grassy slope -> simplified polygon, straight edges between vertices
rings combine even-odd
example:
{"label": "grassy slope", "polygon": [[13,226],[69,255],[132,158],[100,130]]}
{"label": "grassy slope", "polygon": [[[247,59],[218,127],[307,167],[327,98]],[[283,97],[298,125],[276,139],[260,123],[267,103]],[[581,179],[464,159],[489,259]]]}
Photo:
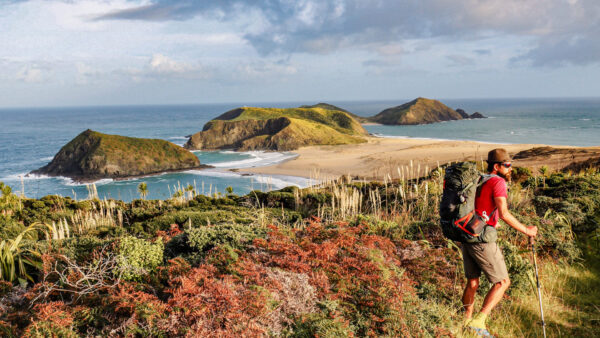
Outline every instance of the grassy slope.
{"label": "grassy slope", "polygon": [[299,120],[309,121],[326,125],[341,133],[360,136],[367,133],[359,123],[354,120],[345,112],[320,108],[266,108],[246,107],[241,114],[230,121],[236,121],[252,119],[263,120],[281,117],[287,117]]}
{"label": "grassy slope", "polygon": [[[105,208],[108,215],[117,224],[118,209],[122,211],[121,224],[95,225],[85,229],[83,235],[94,243],[118,240],[127,233],[154,241],[175,223],[194,239],[193,248],[186,246],[184,237],[175,237],[166,243],[164,267],[170,266],[166,259],[180,255],[194,266],[215,266],[219,269],[208,274],[214,277],[205,283],[218,286],[216,299],[233,303],[232,318],[224,308],[212,309],[214,290],[188,291],[180,306],[193,302],[216,317],[196,322],[209,323],[221,320],[225,323],[236,323],[238,316],[242,316],[245,329],[250,321],[256,326],[256,313],[287,311],[284,298],[311,311],[310,315],[295,313],[299,320],[289,324],[288,329],[323,336],[346,333],[415,336],[458,335],[462,321],[460,296],[464,282],[459,250],[441,237],[437,219],[437,205],[441,187],[440,175],[426,181],[340,185],[301,190],[289,189],[268,193],[255,192],[244,197],[208,198],[203,196],[174,198],[164,202],[140,201]],[[508,194],[513,213],[524,222],[540,226],[538,258],[549,336],[598,336],[598,305],[600,301],[600,270],[598,266],[598,229],[597,224],[600,174],[592,173],[583,175],[549,175],[526,180],[523,189],[516,185]],[[499,337],[513,336],[540,337],[542,328],[534,324],[540,319],[525,238],[504,225],[499,232],[513,283],[508,295],[492,313],[487,327]],[[95,325],[96,334],[106,325],[139,325],[131,328],[143,331],[165,324],[144,317],[146,306],[156,317],[165,312],[179,314],[174,306],[160,305],[182,300],[177,296],[161,293],[167,282],[161,272],[153,272],[145,283],[137,284],[136,295],[140,302],[128,313],[129,305],[123,304],[118,316],[110,314],[108,323],[101,315],[113,308],[99,306],[96,298],[79,303],[92,319],[74,316],[79,331]],[[38,221],[52,222],[81,211],[94,218],[101,202],[63,200],[51,196],[38,200],[24,200],[22,205],[14,206],[14,219],[0,218],[4,223],[2,230]],[[279,275],[279,283],[307,274],[311,276],[303,282],[311,297],[279,293],[278,287],[270,284],[274,271],[286,271],[287,275]],[[228,299],[248,292],[258,297],[265,293],[279,301],[257,299],[268,308],[252,308],[251,313],[235,304],[248,299]],[[25,310],[18,322],[44,324],[38,315]],[[68,252],[83,250],[69,241],[54,243],[56,248]],[[489,285],[482,281],[481,291],[476,300],[476,307],[480,306]],[[360,208],[352,208],[359,192],[364,198]],[[13,317],[0,315],[0,333],[6,320]],[[161,296],[160,300],[144,302],[156,292]],[[276,325],[260,323],[264,327],[282,332]],[[242,331],[242,327],[227,326],[230,333]],[[306,217],[319,216],[323,221],[309,222]],[[66,301],[73,295],[66,293],[59,296]],[[252,242],[254,238],[268,238],[268,241]],[[89,255],[90,249],[86,246],[81,254]],[[220,248],[231,251],[211,251]]]}
{"label": "grassy slope", "polygon": [[118,163],[129,158],[134,158],[136,163],[142,166],[167,166],[173,162],[182,162],[182,161],[194,163],[197,158],[194,154],[170,142],[159,139],[147,139],[130,137],[115,135],[102,134],[94,131],[94,137],[98,137],[100,141],[97,151],[98,155],[104,156],[109,163]]}
{"label": "grassy slope", "polygon": [[300,106],[300,108],[321,108],[331,110],[335,110],[342,111],[346,113],[356,120],[361,123],[365,123],[369,122],[369,119],[364,117],[359,116],[337,106],[325,103],[317,103],[319,104],[312,105],[308,105]]}
{"label": "grassy slope", "polygon": [[[327,109],[321,107],[303,108],[267,108],[245,107],[232,110],[225,113],[206,124],[203,131],[192,136],[186,147],[193,149],[198,149],[209,144],[217,149],[221,147],[233,148],[245,150],[251,149],[292,150],[302,146],[351,144],[365,142],[364,136],[368,134],[361,124],[344,111]],[[279,127],[266,131],[262,129],[258,131],[253,131],[255,127],[244,123],[244,121],[271,121],[283,118],[289,120],[290,124],[280,129]],[[218,128],[238,131],[226,134]],[[228,138],[223,138],[223,135],[236,135]]]}

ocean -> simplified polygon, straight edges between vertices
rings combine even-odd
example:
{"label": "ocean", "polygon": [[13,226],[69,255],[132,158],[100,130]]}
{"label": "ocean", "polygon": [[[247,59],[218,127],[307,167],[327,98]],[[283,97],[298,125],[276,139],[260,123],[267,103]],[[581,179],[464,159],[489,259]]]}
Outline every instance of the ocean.
{"label": "ocean", "polygon": [[[183,105],[125,106],[0,109],[0,181],[11,186],[13,190],[34,198],[55,194],[81,199],[89,196],[86,184],[78,184],[66,178],[26,177],[27,173],[48,163],[62,146],[87,128],[104,133],[138,137],[164,139],[182,146],[190,134],[200,131],[207,121],[229,110],[240,106],[293,107],[317,102],[287,102],[283,103],[247,103]],[[465,120],[415,126],[392,126],[370,125],[364,126],[370,133],[384,137],[409,137],[456,140],[470,140],[498,143],[538,143],[554,145],[600,146],[600,98],[580,99],[449,99],[440,101],[455,109],[462,108],[470,114],[479,111],[489,119]],[[256,189],[266,191],[292,185],[303,187],[315,183],[308,178],[282,176],[240,175],[228,169],[262,166],[288,160],[296,156],[293,152],[269,152],[197,151],[202,164],[214,165],[214,169],[171,173],[123,181],[101,180],[95,183],[100,198],[113,198],[128,201],[138,198],[137,187],[140,182],[147,182],[150,199],[167,199],[179,187],[194,186],[197,192],[206,194],[223,193],[227,187],[232,187],[235,194],[242,195]],[[372,116],[385,109],[410,101],[401,99],[386,101],[326,101],[361,116]]]}

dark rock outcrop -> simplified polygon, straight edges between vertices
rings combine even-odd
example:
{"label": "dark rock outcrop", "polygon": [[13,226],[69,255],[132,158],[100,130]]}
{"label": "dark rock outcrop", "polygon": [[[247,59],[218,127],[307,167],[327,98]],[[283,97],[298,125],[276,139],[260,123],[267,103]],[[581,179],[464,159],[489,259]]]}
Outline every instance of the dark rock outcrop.
{"label": "dark rock outcrop", "polygon": [[157,139],[147,139],[103,134],[88,129],[80,134],[60,149],[49,164],[39,169],[32,171],[32,174],[41,174],[51,176],[61,176],[68,177],[80,182],[87,182],[105,178],[122,179],[158,173],[208,167],[201,165],[199,159],[192,153],[168,141]]}
{"label": "dark rock outcrop", "polygon": [[464,111],[465,110],[458,108],[460,109],[456,109],[456,113],[457,111],[461,116],[463,119],[467,119],[470,118],[470,115]]}
{"label": "dark rock outcrop", "polygon": [[474,119],[487,118],[487,117],[478,112],[476,112],[472,114],[469,117],[469,118]]}

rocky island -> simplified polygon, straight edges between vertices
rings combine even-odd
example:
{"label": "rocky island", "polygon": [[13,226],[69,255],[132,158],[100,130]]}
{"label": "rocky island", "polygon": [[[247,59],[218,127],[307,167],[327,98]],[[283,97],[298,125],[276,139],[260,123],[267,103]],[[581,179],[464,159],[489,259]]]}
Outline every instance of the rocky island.
{"label": "rocky island", "polygon": [[454,110],[439,101],[420,97],[419,98],[396,107],[386,109],[374,116],[367,119],[368,121],[387,125],[410,125],[427,124],[445,121],[466,119],[479,118],[486,118],[478,112],[470,115],[461,109]]}
{"label": "rocky island", "polygon": [[158,173],[191,169],[206,168],[210,166],[201,165],[199,159],[192,153],[168,141],[157,139],[147,139],[104,134],[88,129],[80,134],[60,149],[49,164],[30,173],[35,174],[41,174],[51,176],[64,176],[79,182],[88,182],[104,178],[123,179]]}
{"label": "rocky island", "polygon": [[258,150],[289,151],[303,146],[352,144],[366,142],[365,138],[368,134],[359,122],[353,118],[351,114],[337,107],[322,103],[317,105],[283,109],[247,107],[239,108],[229,111],[210,121],[204,126],[202,131],[192,135],[184,146],[186,149],[203,150],[232,149],[241,151]]}

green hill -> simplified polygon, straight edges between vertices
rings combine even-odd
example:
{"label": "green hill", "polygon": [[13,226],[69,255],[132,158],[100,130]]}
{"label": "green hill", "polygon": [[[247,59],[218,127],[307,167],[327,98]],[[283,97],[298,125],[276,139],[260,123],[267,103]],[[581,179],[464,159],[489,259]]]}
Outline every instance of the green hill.
{"label": "green hill", "polygon": [[369,119],[370,121],[388,125],[407,125],[426,124],[444,121],[455,120],[459,120],[463,119],[461,114],[445,105],[439,101],[420,97],[414,100],[396,107],[386,109]]}
{"label": "green hill", "polygon": [[342,108],[326,103],[317,103],[319,104],[311,105],[304,105],[299,107],[302,108],[321,108],[331,110],[335,110],[342,111],[346,113],[356,120],[361,123],[365,123],[369,122],[369,118],[359,116],[348,111]]}
{"label": "green hill", "polygon": [[64,146],[60,150],[49,164],[31,173],[36,174],[42,174],[52,176],[62,176],[69,177],[78,181],[91,181],[103,178],[125,178],[169,171],[174,171],[201,167],[199,159],[192,153],[168,141],[157,139],[147,139],[103,134],[88,129],[80,134]]}
{"label": "green hill", "polygon": [[336,107],[327,105],[327,107],[319,106],[281,109],[277,108],[267,108],[247,107],[239,108],[229,111],[210,121],[204,126],[203,131],[193,134],[185,145],[186,149],[205,149],[209,150],[220,149],[253,150],[277,150],[282,151],[293,150],[303,146],[318,145],[332,145],[358,143],[365,142],[366,130],[348,113]]}

